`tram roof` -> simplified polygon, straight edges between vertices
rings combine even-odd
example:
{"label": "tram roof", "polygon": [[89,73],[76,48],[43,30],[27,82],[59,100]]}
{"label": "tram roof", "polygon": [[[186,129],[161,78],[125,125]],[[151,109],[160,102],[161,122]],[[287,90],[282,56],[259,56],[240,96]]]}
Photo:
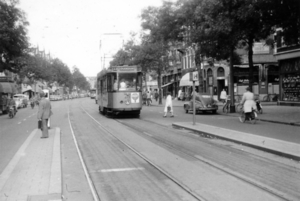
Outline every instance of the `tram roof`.
{"label": "tram roof", "polygon": [[100,77],[106,75],[107,73],[118,72],[141,72],[141,68],[135,65],[133,66],[123,65],[125,66],[114,66],[107,68],[109,69],[104,69],[97,74],[97,77]]}

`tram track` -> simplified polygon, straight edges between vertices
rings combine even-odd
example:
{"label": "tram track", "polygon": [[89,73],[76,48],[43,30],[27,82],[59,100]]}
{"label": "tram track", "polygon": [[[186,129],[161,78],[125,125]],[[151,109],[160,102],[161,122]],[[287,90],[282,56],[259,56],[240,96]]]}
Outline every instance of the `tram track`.
{"label": "tram track", "polygon": [[[163,146],[164,146],[170,150],[178,152],[200,162],[208,165],[213,168],[238,179],[262,191],[266,192],[283,200],[287,200],[289,201],[294,199],[289,198],[277,191],[277,190],[251,179],[231,170],[212,161],[210,161],[200,156],[194,156],[193,154],[189,153],[182,149],[179,149],[167,141],[156,137],[155,138],[156,134],[153,134],[147,130],[143,130],[135,126],[131,125],[124,121],[117,119],[111,119],[117,122],[138,133],[140,136],[142,132],[145,137],[150,138]],[[199,195],[183,183],[179,181],[176,177],[173,176],[158,165],[154,163],[145,156],[140,152],[130,145],[115,135],[110,131],[89,113],[86,109],[81,106],[81,109],[97,124],[98,124],[101,130],[117,140],[134,152],[137,155],[153,167],[164,175],[189,194],[193,196],[196,200],[200,200],[202,201],[207,200],[203,196]],[[146,120],[139,119],[141,122]],[[167,127],[163,128],[172,130]],[[161,124],[160,126],[164,127]]]}
{"label": "tram track", "polygon": [[93,117],[82,107],[81,108],[93,121],[99,125],[102,130],[117,140],[123,144],[131,150],[137,155],[153,167],[157,170],[162,174],[172,181],[182,189],[196,199],[196,200],[201,201],[209,201],[207,200],[201,196],[196,194],[190,189],[179,181],[174,177],[154,163],[141,153],[125,142],[121,139],[116,136],[102,125],[102,124]]}
{"label": "tram track", "polygon": [[[183,150],[179,150],[180,153],[185,154],[185,155],[208,165],[223,172],[251,185],[257,188],[267,192],[280,198],[287,201],[291,201],[294,199],[289,199],[283,196],[282,194],[278,193],[278,190],[270,188],[271,187],[262,184],[256,181],[242,175],[227,168],[212,161],[208,160],[203,157],[199,156],[195,156]],[[178,148],[171,144],[166,141],[163,140],[155,137],[155,135],[144,131],[140,132],[162,144],[172,150],[178,152]],[[123,121],[120,121],[115,119],[115,121],[116,121],[132,129],[137,130],[139,130],[135,127],[127,124]]]}

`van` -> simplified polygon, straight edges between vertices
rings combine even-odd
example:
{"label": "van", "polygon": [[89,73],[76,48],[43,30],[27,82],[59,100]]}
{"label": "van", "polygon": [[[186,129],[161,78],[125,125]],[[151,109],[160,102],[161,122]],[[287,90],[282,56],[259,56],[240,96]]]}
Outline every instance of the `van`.
{"label": "van", "polygon": [[16,107],[18,108],[22,108],[27,107],[29,99],[28,95],[22,94],[16,94],[13,96],[13,100],[14,99],[16,103]]}

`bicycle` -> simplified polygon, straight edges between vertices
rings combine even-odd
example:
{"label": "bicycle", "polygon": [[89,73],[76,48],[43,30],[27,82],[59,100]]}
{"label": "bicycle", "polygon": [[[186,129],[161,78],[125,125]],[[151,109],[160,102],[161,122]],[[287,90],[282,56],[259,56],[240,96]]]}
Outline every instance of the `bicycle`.
{"label": "bicycle", "polygon": [[230,111],[230,107],[231,105],[229,95],[226,100],[225,105],[223,107],[223,112],[225,113],[229,113]]}
{"label": "bicycle", "polygon": [[263,101],[268,102],[273,101],[277,101],[278,97],[278,95],[276,94],[268,94],[263,97]]}
{"label": "bicycle", "polygon": [[236,103],[235,106],[235,111],[241,114],[243,111],[243,104],[239,103]]}

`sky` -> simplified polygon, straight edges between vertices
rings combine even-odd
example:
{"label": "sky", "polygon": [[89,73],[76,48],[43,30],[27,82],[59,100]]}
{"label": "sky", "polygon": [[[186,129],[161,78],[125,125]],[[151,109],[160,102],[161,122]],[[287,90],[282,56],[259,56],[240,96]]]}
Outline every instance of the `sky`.
{"label": "sky", "polygon": [[[116,48],[122,45],[122,41],[126,41],[129,37],[130,32],[137,32],[141,31],[140,20],[138,17],[141,13],[142,9],[148,6],[158,6],[162,5],[162,0],[20,0],[18,7],[26,13],[26,18],[29,23],[28,30],[29,41],[33,47],[38,46],[40,50],[44,50],[50,53],[52,57],[61,59],[72,71],[73,66],[78,67],[84,76],[96,76],[103,66],[101,63],[105,58],[107,62]],[[104,56],[105,52],[110,52],[106,59]],[[118,33],[118,35],[111,35],[111,33]],[[100,50],[100,40],[102,40],[101,45],[101,53]],[[110,46],[113,50],[109,49]]]}

